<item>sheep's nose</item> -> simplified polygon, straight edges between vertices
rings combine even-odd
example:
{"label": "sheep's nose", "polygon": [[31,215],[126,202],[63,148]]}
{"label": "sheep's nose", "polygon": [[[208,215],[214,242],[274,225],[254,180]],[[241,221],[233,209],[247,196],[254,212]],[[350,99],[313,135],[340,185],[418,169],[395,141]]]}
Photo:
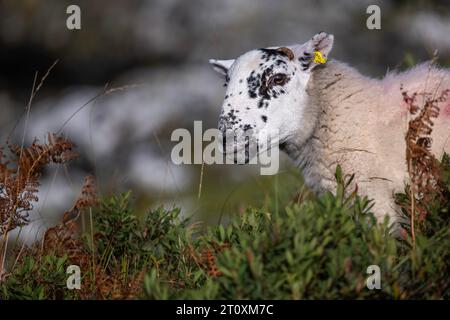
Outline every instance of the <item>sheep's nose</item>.
{"label": "sheep's nose", "polygon": [[224,117],[222,117],[219,119],[218,128],[220,132],[220,137],[222,149],[221,152],[225,152],[225,151],[227,148],[227,142],[231,141],[233,140],[229,138],[231,137],[226,137],[231,133],[228,122],[227,121]]}
{"label": "sheep's nose", "polygon": [[218,128],[221,132],[223,136],[224,135],[226,134],[227,125],[226,121],[222,116],[219,120],[218,127]]}
{"label": "sheep's nose", "polygon": [[226,129],[226,125],[222,119],[221,119],[218,126],[220,133],[220,138],[222,141],[222,147],[224,151],[226,148],[226,135],[227,133]]}

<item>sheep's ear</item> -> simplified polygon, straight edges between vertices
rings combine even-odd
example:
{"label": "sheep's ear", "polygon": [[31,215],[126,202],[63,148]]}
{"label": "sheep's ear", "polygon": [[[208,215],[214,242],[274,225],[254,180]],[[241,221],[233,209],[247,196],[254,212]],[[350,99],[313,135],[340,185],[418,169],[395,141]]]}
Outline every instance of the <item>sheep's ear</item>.
{"label": "sheep's ear", "polygon": [[214,70],[223,76],[226,77],[228,70],[234,62],[235,61],[234,59],[228,60],[220,60],[210,59],[209,62],[213,67]]}
{"label": "sheep's ear", "polygon": [[295,57],[299,62],[303,71],[311,71],[318,65],[326,63],[329,54],[332,48],[334,40],[334,36],[330,34],[324,32],[320,32],[311,39],[305,43],[301,45],[296,45],[292,47]]}

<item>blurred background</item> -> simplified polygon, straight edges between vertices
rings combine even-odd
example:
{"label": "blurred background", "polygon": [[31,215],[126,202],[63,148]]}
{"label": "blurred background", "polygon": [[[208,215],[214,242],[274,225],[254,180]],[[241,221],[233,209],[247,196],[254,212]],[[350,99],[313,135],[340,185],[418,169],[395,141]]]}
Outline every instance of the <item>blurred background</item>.
{"label": "blurred background", "polygon": [[[275,199],[276,209],[292,199],[302,187],[301,176],[284,156],[280,172],[277,176],[260,176],[256,165],[203,166],[197,165],[173,165],[170,158],[171,149],[177,143],[169,141],[172,130],[183,127],[193,132],[193,120],[203,121],[203,130],[216,127],[224,92],[222,81],[207,64],[209,58],[229,59],[255,48],[305,42],[317,32],[322,31],[335,34],[335,42],[331,57],[348,62],[367,75],[381,77],[389,70],[403,69],[430,58],[435,49],[439,49],[439,63],[450,66],[450,3],[446,1],[378,1],[218,0],[174,0],[130,1],[1,0],[0,5],[0,137],[2,144],[12,131],[12,141],[19,142],[24,129],[24,112],[32,87],[36,70],[42,76],[54,61],[59,59],[33,103],[26,131],[26,141],[30,144],[34,137],[44,140],[47,132],[55,132],[74,114],[63,130],[64,134],[78,146],[80,157],[66,166],[52,166],[45,173],[40,191],[40,199],[32,214],[33,223],[20,232],[22,238],[31,242],[59,220],[62,213],[70,208],[78,194],[85,174],[94,173],[101,194],[106,195],[132,189],[139,211],[158,206],[180,206],[184,215],[210,223],[218,223],[231,214],[237,214],[250,205],[265,207],[273,204],[268,198]],[[76,3],[81,9],[81,30],[67,30],[66,25],[66,7]],[[376,3],[381,9],[381,30],[366,29],[367,7]],[[125,89],[100,98],[75,113],[78,109],[103,90],[106,84],[110,87],[131,86]]]}

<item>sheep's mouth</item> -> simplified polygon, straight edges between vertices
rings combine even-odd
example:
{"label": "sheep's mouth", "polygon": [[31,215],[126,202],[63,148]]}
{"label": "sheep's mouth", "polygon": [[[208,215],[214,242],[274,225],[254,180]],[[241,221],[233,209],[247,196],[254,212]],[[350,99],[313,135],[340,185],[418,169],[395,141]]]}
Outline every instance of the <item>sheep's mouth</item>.
{"label": "sheep's mouth", "polygon": [[235,136],[221,136],[222,141],[219,145],[219,150],[226,158],[229,161],[236,164],[248,164],[253,157],[257,155],[257,152],[252,152],[251,144],[249,140],[247,139],[242,142],[237,142]]}
{"label": "sheep's mouth", "polygon": [[226,135],[221,137],[222,143],[219,144],[219,151],[224,154],[227,160],[231,161],[236,164],[247,164],[256,157],[269,150],[274,147],[278,147],[279,145],[278,141],[271,142],[267,141],[264,143],[255,135],[248,135],[237,137],[237,139],[235,135]]}

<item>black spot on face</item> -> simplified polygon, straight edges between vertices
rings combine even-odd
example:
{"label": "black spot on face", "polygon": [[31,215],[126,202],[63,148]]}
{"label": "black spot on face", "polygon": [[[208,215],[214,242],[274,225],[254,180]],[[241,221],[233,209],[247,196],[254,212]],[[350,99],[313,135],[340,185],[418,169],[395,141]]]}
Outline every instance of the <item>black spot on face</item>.
{"label": "black spot on face", "polygon": [[249,97],[253,99],[257,97],[257,91],[261,84],[261,75],[256,74],[253,70],[247,78],[248,91]]}
{"label": "black spot on face", "polygon": [[260,108],[264,107],[264,99],[260,99],[258,103],[258,108]]}
{"label": "black spot on face", "polygon": [[[267,108],[269,105],[268,100],[277,98],[282,94],[287,93],[282,88],[291,78],[283,73],[287,71],[288,65],[285,58],[288,58],[287,54],[273,49],[259,49],[262,53],[261,58],[264,61],[259,64],[260,68],[252,71],[247,78],[248,95],[250,99],[258,99],[257,108]],[[271,79],[281,71],[275,71],[274,67],[277,70],[283,69],[285,70],[280,72],[285,76],[286,82],[279,84]]]}
{"label": "black spot on face", "polygon": [[276,66],[286,65],[286,62],[280,59],[277,59],[275,63]]}
{"label": "black spot on face", "polygon": [[258,108],[263,108],[267,109],[269,105],[269,102],[268,101],[263,99],[262,97],[258,102]]}
{"label": "black spot on face", "polygon": [[271,97],[269,94],[269,89],[267,81],[271,73],[272,73],[273,67],[267,67],[263,72],[261,78],[261,83],[259,89],[259,96],[265,99],[270,99]]}
{"label": "black spot on face", "polygon": [[267,62],[267,61],[274,60],[281,56],[288,58],[289,58],[287,53],[285,52],[274,49],[270,49],[262,48],[263,49],[258,49],[263,53],[262,58],[264,60]]}
{"label": "black spot on face", "polygon": [[238,123],[242,120],[238,118],[235,113],[237,113],[235,109],[231,109],[230,111],[226,113],[226,117],[227,121],[226,122],[228,127],[238,124]]}
{"label": "black spot on face", "polygon": [[261,118],[265,124],[267,121],[267,116],[263,115],[262,114]]}

